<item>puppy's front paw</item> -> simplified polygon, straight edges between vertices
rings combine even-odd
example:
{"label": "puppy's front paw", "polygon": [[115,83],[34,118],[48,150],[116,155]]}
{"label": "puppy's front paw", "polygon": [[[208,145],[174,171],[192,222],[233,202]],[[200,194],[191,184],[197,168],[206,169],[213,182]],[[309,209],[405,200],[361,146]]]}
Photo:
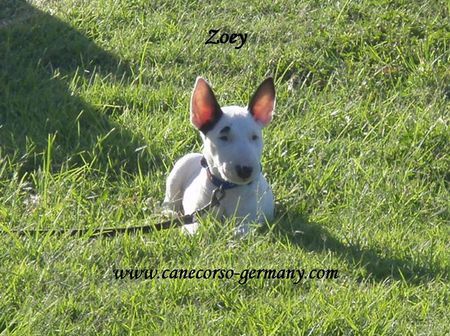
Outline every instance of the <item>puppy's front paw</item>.
{"label": "puppy's front paw", "polygon": [[170,209],[163,209],[161,213],[162,213],[163,216],[168,218],[171,219],[178,217],[179,214],[175,211]]}
{"label": "puppy's front paw", "polygon": [[175,203],[166,201],[162,203],[162,215],[170,219],[178,217],[180,215],[177,210]]}
{"label": "puppy's front paw", "polygon": [[183,233],[190,235],[195,235],[199,227],[199,224],[196,222],[195,222],[191,224],[186,224],[182,226],[182,229]]}

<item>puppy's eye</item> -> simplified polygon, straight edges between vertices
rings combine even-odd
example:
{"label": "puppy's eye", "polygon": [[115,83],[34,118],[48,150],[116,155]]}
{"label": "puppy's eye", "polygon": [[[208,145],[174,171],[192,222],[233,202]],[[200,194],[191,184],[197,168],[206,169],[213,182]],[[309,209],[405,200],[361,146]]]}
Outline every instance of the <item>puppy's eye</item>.
{"label": "puppy's eye", "polygon": [[223,141],[228,141],[228,137],[229,136],[223,135],[218,138]]}
{"label": "puppy's eye", "polygon": [[255,134],[253,135],[252,136],[252,140],[254,140],[255,141],[259,139],[259,136]]}

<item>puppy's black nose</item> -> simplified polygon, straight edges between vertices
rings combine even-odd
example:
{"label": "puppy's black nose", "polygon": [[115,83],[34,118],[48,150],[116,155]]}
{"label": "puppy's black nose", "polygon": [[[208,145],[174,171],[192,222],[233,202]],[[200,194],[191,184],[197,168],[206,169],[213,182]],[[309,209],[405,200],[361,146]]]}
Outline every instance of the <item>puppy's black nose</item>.
{"label": "puppy's black nose", "polygon": [[246,166],[236,165],[236,171],[238,176],[243,179],[246,179],[250,177],[252,173],[253,169],[252,167]]}

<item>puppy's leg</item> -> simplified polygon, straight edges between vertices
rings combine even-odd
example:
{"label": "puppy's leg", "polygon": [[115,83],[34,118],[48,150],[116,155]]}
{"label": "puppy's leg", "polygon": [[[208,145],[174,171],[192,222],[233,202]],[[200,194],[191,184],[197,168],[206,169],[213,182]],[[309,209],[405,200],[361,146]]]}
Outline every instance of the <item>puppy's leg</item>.
{"label": "puppy's leg", "polygon": [[183,175],[181,171],[182,170],[182,166],[179,160],[175,165],[173,169],[169,175],[166,182],[166,188],[165,197],[162,205],[164,209],[165,215],[172,215],[173,213],[177,213],[182,212],[182,199],[184,191],[183,188]]}
{"label": "puppy's leg", "polygon": [[184,156],[179,160],[176,163],[173,169],[167,178],[165,198],[163,204],[166,214],[170,214],[172,212],[180,213],[184,210],[182,204],[184,191],[201,168],[200,164],[201,154],[193,153]]}

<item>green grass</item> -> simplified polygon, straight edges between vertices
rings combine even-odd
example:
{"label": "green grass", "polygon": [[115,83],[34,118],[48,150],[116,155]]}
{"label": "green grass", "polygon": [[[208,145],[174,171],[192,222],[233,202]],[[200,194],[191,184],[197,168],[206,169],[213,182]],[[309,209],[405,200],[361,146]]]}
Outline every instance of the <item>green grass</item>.
{"label": "green grass", "polygon": [[[271,3],[224,1],[209,5],[201,2],[127,0],[45,1],[3,0],[0,4],[0,229],[90,228],[147,224],[161,219],[159,206],[163,198],[165,179],[175,160],[187,152],[201,150],[200,138],[188,121],[188,104],[195,77],[201,74],[212,83],[220,103],[245,105],[254,89],[268,74],[275,77],[277,93],[276,117],[265,131],[264,169],[277,197],[277,219],[239,242],[232,238],[233,221],[223,224],[206,217],[198,235],[189,238],[176,230],[92,240],[65,236],[19,237],[12,232],[0,235],[0,335],[172,334],[437,335],[450,334],[449,238],[450,104],[450,5],[444,1],[288,1]],[[248,268],[327,268],[340,270],[338,280],[306,280],[297,285],[285,280],[252,279],[242,286],[235,280],[115,280],[112,270],[116,268],[229,268],[238,271]],[[246,44],[239,51],[228,45],[203,45],[213,27],[230,32],[250,33]]]}

